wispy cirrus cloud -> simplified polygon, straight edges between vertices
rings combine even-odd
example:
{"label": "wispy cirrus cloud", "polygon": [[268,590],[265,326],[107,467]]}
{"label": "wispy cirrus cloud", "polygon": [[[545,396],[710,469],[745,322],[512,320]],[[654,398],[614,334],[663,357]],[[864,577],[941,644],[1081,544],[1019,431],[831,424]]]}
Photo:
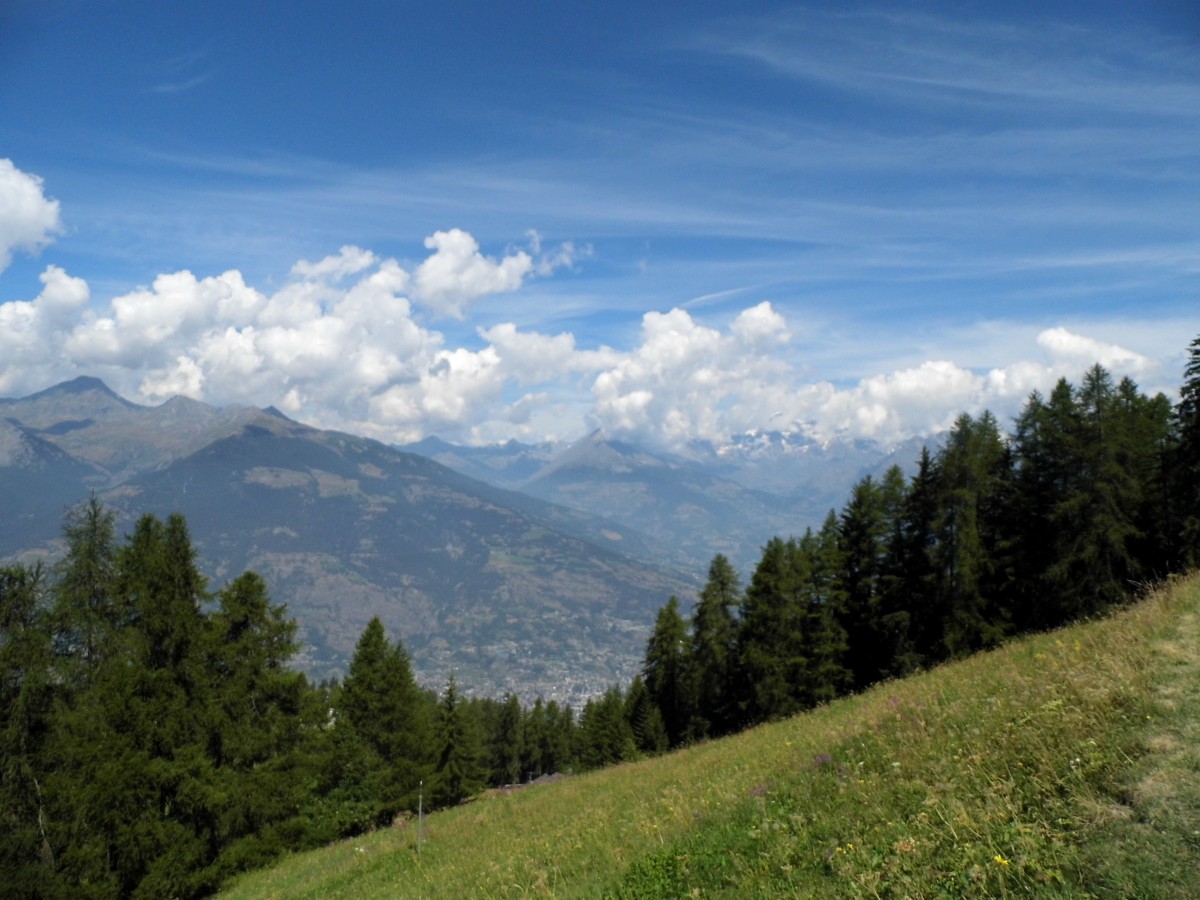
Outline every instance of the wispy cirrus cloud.
{"label": "wispy cirrus cloud", "polygon": [[166,81],[157,83],[150,87],[149,91],[156,94],[163,94],[167,95],[187,92],[201,86],[210,79],[212,73],[204,73],[176,81]]}
{"label": "wispy cirrus cloud", "polygon": [[1020,106],[1039,111],[1091,108],[1139,115],[1187,116],[1195,108],[1200,89],[1196,84],[1194,48],[1184,41],[1164,45],[1155,35],[1152,61],[1147,59],[1147,36],[1131,21],[1116,29],[1099,29],[1055,15],[1053,9],[1016,21],[985,16],[972,19],[882,7],[852,10],[790,9],[760,17],[750,16],[724,21],[722,29],[705,31],[697,43],[711,52],[757,64],[786,77],[822,83],[839,90],[907,104],[971,106],[993,109]]}

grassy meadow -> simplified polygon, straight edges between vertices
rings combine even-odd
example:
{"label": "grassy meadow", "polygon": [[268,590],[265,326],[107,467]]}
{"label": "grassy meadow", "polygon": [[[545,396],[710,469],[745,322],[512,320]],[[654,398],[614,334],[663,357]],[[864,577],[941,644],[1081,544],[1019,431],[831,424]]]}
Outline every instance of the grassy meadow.
{"label": "grassy meadow", "polygon": [[272,869],[248,874],[227,887],[227,898],[528,897],[960,897],[965,896],[1200,897],[1200,578],[1183,579],[1104,619],[1025,639],[909,679],[888,683],[804,715],[653,759],[480,798],[426,818],[421,836],[412,820],[328,848],[287,858]]}

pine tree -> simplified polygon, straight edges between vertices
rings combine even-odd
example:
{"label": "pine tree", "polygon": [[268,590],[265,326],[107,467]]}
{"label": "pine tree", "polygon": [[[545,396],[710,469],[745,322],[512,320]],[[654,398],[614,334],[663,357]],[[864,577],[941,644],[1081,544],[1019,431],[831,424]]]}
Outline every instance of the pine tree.
{"label": "pine tree", "polygon": [[694,737],[719,736],[733,730],[737,720],[733,680],[733,655],[735,651],[737,627],[733,612],[741,602],[741,588],[737,573],[724,555],[718,554],[710,563],[707,580],[691,617],[690,666],[693,676],[692,694],[695,699],[695,709],[688,730]]}
{"label": "pine tree", "polygon": [[678,746],[684,738],[691,716],[690,680],[687,627],[679,609],[679,599],[673,596],[658,612],[653,633],[647,643],[642,674],[648,694],[660,712],[671,746]]}
{"label": "pine tree", "polygon": [[950,656],[969,653],[994,643],[1010,629],[1007,621],[992,599],[997,565],[995,523],[987,514],[1005,476],[1006,452],[995,418],[986,412],[976,421],[964,413],[956,422],[938,458],[937,492],[939,515],[935,528],[937,540],[933,555],[945,616],[944,641]]}
{"label": "pine tree", "polygon": [[744,724],[786,716],[837,696],[849,685],[849,674],[842,664],[847,645],[844,631],[834,615],[841,602],[837,579],[841,564],[837,541],[837,519],[832,513],[819,534],[808,532],[800,542],[773,538],[766,544],[742,603],[737,642],[737,672]]}
{"label": "pine tree", "polygon": [[125,544],[118,549],[111,591],[115,620],[122,626],[107,638],[99,663],[85,685],[56,711],[52,791],[64,821],[70,823],[59,862],[66,877],[121,894],[140,896],[190,896],[213,887],[212,865],[221,846],[219,779],[208,751],[210,696],[204,671],[205,623],[201,607],[207,596],[184,520],[175,514],[165,522],[144,515]]}
{"label": "pine tree", "polygon": [[308,770],[301,753],[306,748],[307,679],[287,667],[297,648],[295,622],[287,618],[284,605],[271,605],[264,580],[256,574],[248,571],[217,592],[217,608],[208,619],[206,671],[211,702],[208,723],[207,751],[222,784],[219,829],[224,845],[242,844],[233,852],[238,867],[251,865],[285,849],[269,833],[273,827],[297,815],[307,801]]}
{"label": "pine tree", "polygon": [[1060,622],[1095,612],[1121,600],[1141,571],[1131,549],[1141,536],[1134,520],[1142,501],[1137,480],[1120,459],[1121,427],[1115,412],[1115,393],[1109,373],[1098,365],[1089,370],[1075,396],[1074,434],[1071,444],[1074,456],[1069,488],[1056,507],[1051,518],[1059,538],[1049,574],[1052,587],[1060,603]]}
{"label": "pine tree", "polygon": [[534,779],[546,773],[545,751],[548,739],[549,726],[545,703],[542,697],[538,695],[534,704],[523,716],[523,730],[525,738],[522,747],[522,755],[521,766],[523,771]]}
{"label": "pine tree", "polygon": [[847,663],[852,673],[855,689],[863,689],[892,669],[891,648],[882,620],[886,613],[882,603],[889,540],[896,529],[903,495],[903,476],[896,467],[883,485],[868,475],[855,485],[839,520],[838,543],[841,557],[840,584],[842,597],[837,610],[838,618],[846,632],[849,649]]}
{"label": "pine tree", "polygon": [[581,762],[585,768],[594,769],[632,759],[638,756],[632,729],[625,715],[625,704],[623,694],[618,685],[613,685],[601,697],[593,698],[586,703],[580,720]]}
{"label": "pine tree", "polygon": [[113,595],[116,550],[115,543],[115,513],[105,509],[93,493],[87,503],[68,511],[63,525],[68,551],[56,567],[54,626],[59,653],[65,668],[73,669],[63,673],[72,683],[88,679],[98,666],[110,639],[122,623],[118,618]]}
{"label": "pine tree", "polygon": [[666,751],[669,745],[667,733],[658,708],[652,700],[640,675],[636,675],[630,685],[625,700],[625,717],[630,727],[637,750],[647,755],[656,755]]}
{"label": "pine tree", "polygon": [[6,896],[15,898],[52,896],[65,890],[57,880],[55,851],[52,843],[43,788],[46,764],[45,753],[55,692],[44,572],[39,566],[11,566],[0,568],[0,821],[4,822],[0,835],[0,880]]}
{"label": "pine tree", "polygon": [[389,644],[381,621],[376,617],[370,621],[357,645],[336,703],[337,725],[348,733],[348,738],[361,744],[374,756],[356,764],[368,768],[362,787],[378,806],[377,820],[383,824],[401,809],[415,808],[419,783],[428,773],[432,745],[427,705],[414,680],[408,656],[401,643]]}
{"label": "pine tree", "polygon": [[1200,336],[1190,343],[1179,402],[1175,407],[1173,419],[1175,446],[1171,462],[1171,482],[1174,496],[1172,520],[1179,533],[1177,554],[1180,567],[1200,567]]}
{"label": "pine tree", "polygon": [[936,544],[935,524],[938,516],[936,489],[937,474],[934,461],[927,447],[922,447],[917,469],[909,484],[885,564],[885,607],[888,611],[885,626],[893,637],[889,655],[893,662],[893,674],[902,675],[945,659],[944,628],[946,615],[940,604],[941,596],[937,588],[932,552]]}
{"label": "pine tree", "polygon": [[522,726],[522,712],[518,698],[510,692],[499,705],[496,728],[491,741],[491,768],[494,786],[502,786],[520,783],[522,779],[521,763],[524,741]]}
{"label": "pine tree", "polygon": [[439,723],[440,747],[434,780],[432,795],[437,805],[451,805],[459,803],[481,790],[484,784],[483,769],[480,760],[482,749],[477,727],[459,693],[455,678],[451,675],[439,704]]}

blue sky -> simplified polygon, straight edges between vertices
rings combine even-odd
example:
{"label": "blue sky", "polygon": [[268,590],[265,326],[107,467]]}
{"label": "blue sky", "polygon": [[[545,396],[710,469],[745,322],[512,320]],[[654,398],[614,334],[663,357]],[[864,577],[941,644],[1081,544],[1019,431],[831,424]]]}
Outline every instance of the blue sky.
{"label": "blue sky", "polygon": [[78,374],[97,374],[130,398],[153,404],[179,392],[215,403],[275,404],[301,420],[403,442],[432,432],[461,441],[572,439],[592,426],[666,446],[758,427],[892,440],[942,429],[962,409],[1012,415],[1029,393],[1098,361],[1153,391],[1177,386],[1186,344],[1200,331],[1200,19],[1194,4],[741,4],[297,2],[176,4],[135,0],[12,0],[0,7],[0,246],[0,395],[19,395]]}

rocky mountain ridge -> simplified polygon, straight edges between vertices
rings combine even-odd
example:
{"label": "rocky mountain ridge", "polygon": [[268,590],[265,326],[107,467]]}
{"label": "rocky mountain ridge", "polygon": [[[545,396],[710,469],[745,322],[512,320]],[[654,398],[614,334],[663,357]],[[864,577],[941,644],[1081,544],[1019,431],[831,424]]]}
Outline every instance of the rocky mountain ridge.
{"label": "rocky mountain ridge", "polygon": [[131,404],[94,379],[78,379],[29,397],[1,400],[0,558],[53,558],[60,552],[63,509],[95,492],[114,511],[124,532],[140,514],[184,513],[205,571],[218,585],[247,569],[258,571],[299,622],[305,647],[299,662],[316,678],[340,673],[369,618],[378,614],[392,636],[403,639],[421,680],[435,688],[453,671],[466,689],[577,702],[633,675],[656,610],[671,594],[692,595],[696,582],[687,570],[640,561],[657,555],[652,541],[623,526],[473,480],[427,459],[365,438],[307,427],[273,410],[239,407],[220,409],[179,397],[154,408]]}

